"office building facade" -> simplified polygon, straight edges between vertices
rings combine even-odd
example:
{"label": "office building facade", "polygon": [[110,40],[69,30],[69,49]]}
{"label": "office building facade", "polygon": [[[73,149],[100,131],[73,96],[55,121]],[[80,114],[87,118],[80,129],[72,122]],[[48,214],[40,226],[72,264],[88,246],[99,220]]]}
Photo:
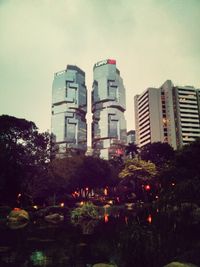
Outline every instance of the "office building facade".
{"label": "office building facade", "polygon": [[127,144],[134,144],[136,140],[135,141],[136,135],[135,130],[131,130],[127,132]]}
{"label": "office building facade", "polygon": [[92,146],[94,151],[94,155],[98,156],[105,159],[109,159],[117,155],[123,155],[124,151],[124,147],[126,143],[127,138],[126,131],[126,123],[125,119],[124,114],[126,108],[125,97],[125,88],[123,84],[123,81],[120,75],[120,71],[116,67],[116,60],[107,59],[96,63],[93,68],[93,75],[94,79],[92,93],[92,111],[93,115],[92,130]]}
{"label": "office building facade", "polygon": [[76,66],[71,65],[67,65],[67,67],[65,70],[55,73],[53,82],[52,91],[52,113],[51,130],[53,138],[54,148],[55,153],[57,157],[61,157],[75,153],[85,153],[87,146],[87,126],[86,122],[87,102],[87,90],[85,84],[85,73],[81,69]]}
{"label": "office building facade", "polygon": [[199,108],[200,104],[199,97],[199,90],[191,86],[174,86],[172,82],[168,80],[159,88],[149,88],[140,95],[136,95],[134,99],[135,105],[135,115],[136,137],[136,142],[140,148],[149,143],[158,142],[167,142],[175,149],[180,148],[184,145],[190,143],[200,136],[200,115]]}

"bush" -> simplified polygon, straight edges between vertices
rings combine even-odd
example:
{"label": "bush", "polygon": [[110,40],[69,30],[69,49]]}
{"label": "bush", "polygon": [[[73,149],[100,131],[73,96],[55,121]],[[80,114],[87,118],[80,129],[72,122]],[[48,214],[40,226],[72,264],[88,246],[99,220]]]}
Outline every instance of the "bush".
{"label": "bush", "polygon": [[90,202],[85,202],[82,207],[79,207],[75,209],[71,212],[71,220],[73,223],[77,223],[83,220],[92,219],[97,219],[98,217],[98,213],[97,208],[94,204]]}

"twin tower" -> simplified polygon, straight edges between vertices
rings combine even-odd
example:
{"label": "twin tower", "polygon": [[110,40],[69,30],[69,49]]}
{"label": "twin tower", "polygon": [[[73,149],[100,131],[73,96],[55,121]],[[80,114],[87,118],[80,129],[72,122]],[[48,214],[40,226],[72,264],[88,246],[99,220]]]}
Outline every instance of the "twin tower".
{"label": "twin tower", "polygon": [[[117,155],[123,155],[124,147],[126,143],[127,136],[126,131],[126,123],[124,113],[126,108],[125,97],[125,90],[122,79],[120,76],[120,72],[116,67],[116,60],[108,59],[96,63],[93,68],[92,108],[92,112],[93,116],[92,121],[92,147],[93,155],[106,159],[109,159]],[[84,154],[87,149],[87,124],[86,120],[87,108],[87,89],[85,83],[85,72],[76,66],[71,65],[67,65],[66,70],[55,73],[53,82],[52,101],[52,117],[51,130],[53,138],[54,148],[54,152],[57,157],[62,157],[68,154]]]}

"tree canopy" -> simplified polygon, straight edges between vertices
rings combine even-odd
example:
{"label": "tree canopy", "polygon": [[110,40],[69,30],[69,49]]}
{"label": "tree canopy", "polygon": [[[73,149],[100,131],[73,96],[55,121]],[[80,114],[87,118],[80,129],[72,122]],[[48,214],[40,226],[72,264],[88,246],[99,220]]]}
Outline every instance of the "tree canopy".
{"label": "tree canopy", "polygon": [[130,157],[131,158],[133,158],[140,152],[138,151],[139,149],[137,145],[133,143],[130,143],[126,146],[125,151],[126,155]]}
{"label": "tree canopy", "polygon": [[141,180],[144,180],[149,179],[156,175],[157,171],[156,170],[155,164],[151,162],[147,162],[143,160],[137,159],[128,159],[125,164],[125,168],[120,172],[119,177],[122,178],[126,178],[128,177],[133,178],[137,178]]}
{"label": "tree canopy", "polygon": [[39,133],[37,127],[33,122],[18,118],[6,115],[2,115],[0,118],[0,185],[1,198],[9,202],[13,203],[19,193],[23,190],[28,190],[27,185],[28,185],[27,181],[37,174],[40,171],[42,171],[46,163],[49,159],[49,149],[50,137],[48,133]]}
{"label": "tree canopy", "polygon": [[156,142],[154,143],[145,145],[141,150],[140,155],[141,159],[146,161],[150,161],[154,163],[157,167],[162,167],[168,162],[174,158],[174,151],[172,147],[167,143]]}
{"label": "tree canopy", "polygon": [[163,197],[174,202],[180,203],[185,202],[191,202],[195,203],[200,204],[200,196],[199,192],[200,188],[200,157],[199,159],[200,151],[200,140],[196,140],[190,144],[185,146],[180,150],[176,152],[174,160],[171,163],[168,168],[161,172],[159,179],[160,179],[162,189],[161,194]]}

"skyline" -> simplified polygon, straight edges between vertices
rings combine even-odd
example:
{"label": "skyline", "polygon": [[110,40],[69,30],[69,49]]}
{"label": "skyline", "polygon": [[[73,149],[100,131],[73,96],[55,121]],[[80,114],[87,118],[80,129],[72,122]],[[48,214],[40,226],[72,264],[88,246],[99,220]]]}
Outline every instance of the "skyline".
{"label": "skyline", "polygon": [[[200,37],[198,33],[200,24],[200,2],[195,0],[187,1],[167,1],[149,0],[143,1],[99,0],[61,0],[56,3],[50,0],[35,1],[27,0],[16,1],[6,0],[0,0],[0,34],[1,38],[0,61],[0,115],[5,114],[27,119],[36,123],[41,132],[50,129],[53,74],[64,69],[68,64],[77,65],[86,73],[86,85],[90,96],[93,79],[93,65],[97,62],[109,58],[116,59],[118,68],[125,85],[127,110],[125,114],[127,122],[127,130],[135,129],[134,120],[134,103],[133,99],[136,94],[141,94],[147,87],[160,87],[168,78],[176,85],[190,85],[200,89],[199,71],[200,67]],[[88,111],[90,111],[91,103],[88,104]]]}

